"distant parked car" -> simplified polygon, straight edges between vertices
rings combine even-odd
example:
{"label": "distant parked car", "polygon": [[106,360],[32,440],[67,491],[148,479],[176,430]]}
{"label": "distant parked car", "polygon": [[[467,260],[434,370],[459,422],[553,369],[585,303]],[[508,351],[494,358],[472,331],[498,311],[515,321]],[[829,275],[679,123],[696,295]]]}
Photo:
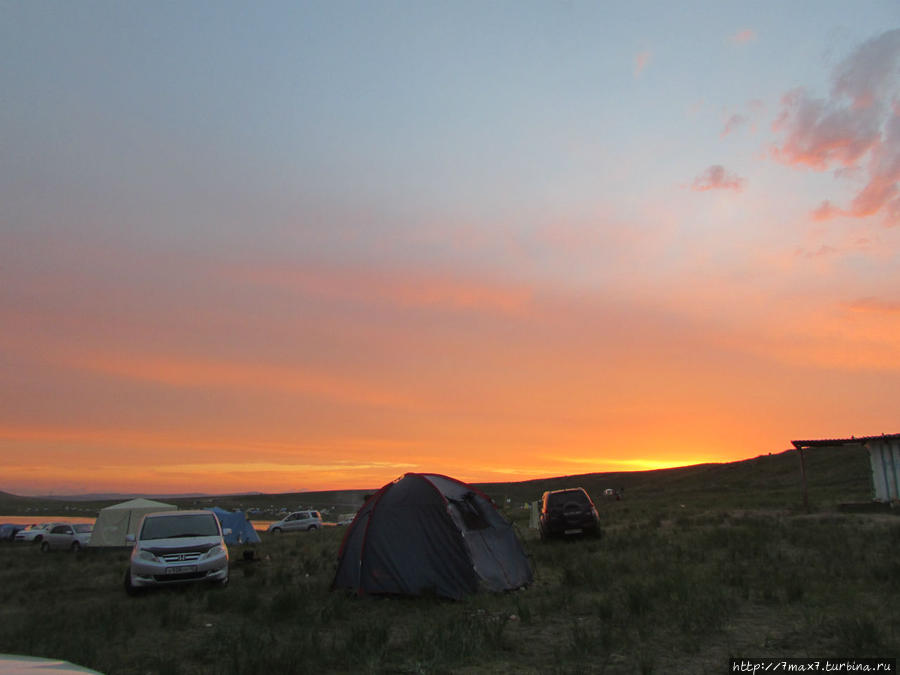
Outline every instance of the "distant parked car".
{"label": "distant parked car", "polygon": [[63,549],[75,552],[88,545],[93,527],[90,523],[75,524],[61,523],[50,528],[43,537],[41,544],[41,550],[46,553],[52,549]]}
{"label": "distant parked car", "polygon": [[224,586],[229,582],[229,553],[223,537],[231,533],[230,529],[222,529],[220,522],[213,512],[206,510],[153,512],[144,516],[137,535],[127,535],[126,539],[134,545],[124,582],[126,593],[133,595],[143,588],[201,582],[209,582]]}
{"label": "distant parked car", "polygon": [[283,519],[268,526],[267,532],[278,534],[283,532],[296,531],[315,531],[323,527],[323,522],[319,511],[299,511],[290,514]]}
{"label": "distant parked car", "polygon": [[539,521],[540,538],[545,539],[556,536],[583,535],[592,535],[599,536],[601,532],[598,512],[586,491],[582,487],[562,490],[548,491],[543,494],[541,511]]}
{"label": "distant parked car", "polygon": [[36,543],[40,543],[47,532],[55,523],[43,523],[41,524],[33,524],[27,527],[27,528],[16,533],[15,538],[15,542]]}

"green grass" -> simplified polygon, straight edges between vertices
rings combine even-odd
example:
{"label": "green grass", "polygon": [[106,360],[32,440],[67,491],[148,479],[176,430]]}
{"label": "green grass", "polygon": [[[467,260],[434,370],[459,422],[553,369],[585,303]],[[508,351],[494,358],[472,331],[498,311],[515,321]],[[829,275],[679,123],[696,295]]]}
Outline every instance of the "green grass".
{"label": "green grass", "polygon": [[[786,454],[739,463],[656,472],[489,486],[492,496],[536,500],[542,489],[582,481],[596,499],[604,525],[603,538],[543,543],[527,526],[528,512],[510,508],[536,572],[530,588],[506,594],[482,594],[455,603],[434,598],[377,598],[329,591],[343,529],[264,538],[254,561],[244,561],[239,548],[232,548],[231,585],[225,589],[190,587],[127,597],[120,586],[128,555],[121,551],[45,554],[30,546],[0,545],[0,652],[63,658],[108,673],[172,674],[521,672],[526,673],[724,673],[730,656],[897,656],[900,651],[900,561],[900,519],[884,513],[845,513],[837,505],[869,498],[868,465],[857,453],[810,453],[810,514],[801,508],[796,459]],[[627,481],[625,501],[608,502],[598,498],[613,480]]]}

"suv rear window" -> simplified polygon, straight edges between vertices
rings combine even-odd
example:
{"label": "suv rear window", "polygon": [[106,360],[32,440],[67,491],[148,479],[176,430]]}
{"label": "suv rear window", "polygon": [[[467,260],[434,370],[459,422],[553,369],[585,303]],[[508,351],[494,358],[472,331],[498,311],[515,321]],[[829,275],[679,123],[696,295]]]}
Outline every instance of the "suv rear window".
{"label": "suv rear window", "polygon": [[589,500],[585,492],[580,489],[549,493],[548,498],[548,507],[560,507],[570,502],[574,502],[580,505],[585,505],[589,504]]}

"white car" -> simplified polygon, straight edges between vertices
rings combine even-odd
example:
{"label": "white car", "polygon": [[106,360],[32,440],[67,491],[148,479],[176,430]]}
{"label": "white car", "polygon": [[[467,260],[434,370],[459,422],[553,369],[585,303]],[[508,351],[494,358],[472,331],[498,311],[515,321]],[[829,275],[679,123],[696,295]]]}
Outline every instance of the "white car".
{"label": "white car", "polygon": [[315,531],[319,529],[323,526],[323,522],[318,511],[298,511],[290,514],[281,520],[269,525],[267,532],[278,534],[283,532],[296,531]]}
{"label": "white car", "polygon": [[14,540],[15,542],[36,543],[40,543],[46,533],[54,523],[43,523],[41,524],[33,524],[27,527],[27,528],[16,533]]}
{"label": "white car", "polygon": [[72,524],[68,523],[56,523],[43,536],[41,543],[41,551],[47,552],[53,549],[69,550],[77,552],[87,545],[94,525],[87,523]]}
{"label": "white car", "polygon": [[223,530],[217,517],[213,512],[205,510],[155,512],[144,516],[137,535],[127,535],[126,540],[133,545],[129,567],[126,571],[124,585],[127,593],[132,596],[141,589],[196,582],[211,582],[223,586],[227,585],[229,578],[229,554],[223,536],[231,533],[230,529]]}

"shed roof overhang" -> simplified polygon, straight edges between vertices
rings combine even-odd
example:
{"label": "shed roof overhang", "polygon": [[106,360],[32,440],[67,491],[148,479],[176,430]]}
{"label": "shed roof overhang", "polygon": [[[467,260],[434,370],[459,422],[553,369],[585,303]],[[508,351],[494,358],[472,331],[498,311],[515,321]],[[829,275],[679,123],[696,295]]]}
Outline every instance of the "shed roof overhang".
{"label": "shed roof overhang", "polygon": [[885,434],[874,436],[853,437],[841,439],[796,440],[791,442],[796,449],[801,449],[819,447],[829,447],[849,445],[864,445],[869,442],[874,441],[885,441],[900,440],[900,433],[895,434]]}

